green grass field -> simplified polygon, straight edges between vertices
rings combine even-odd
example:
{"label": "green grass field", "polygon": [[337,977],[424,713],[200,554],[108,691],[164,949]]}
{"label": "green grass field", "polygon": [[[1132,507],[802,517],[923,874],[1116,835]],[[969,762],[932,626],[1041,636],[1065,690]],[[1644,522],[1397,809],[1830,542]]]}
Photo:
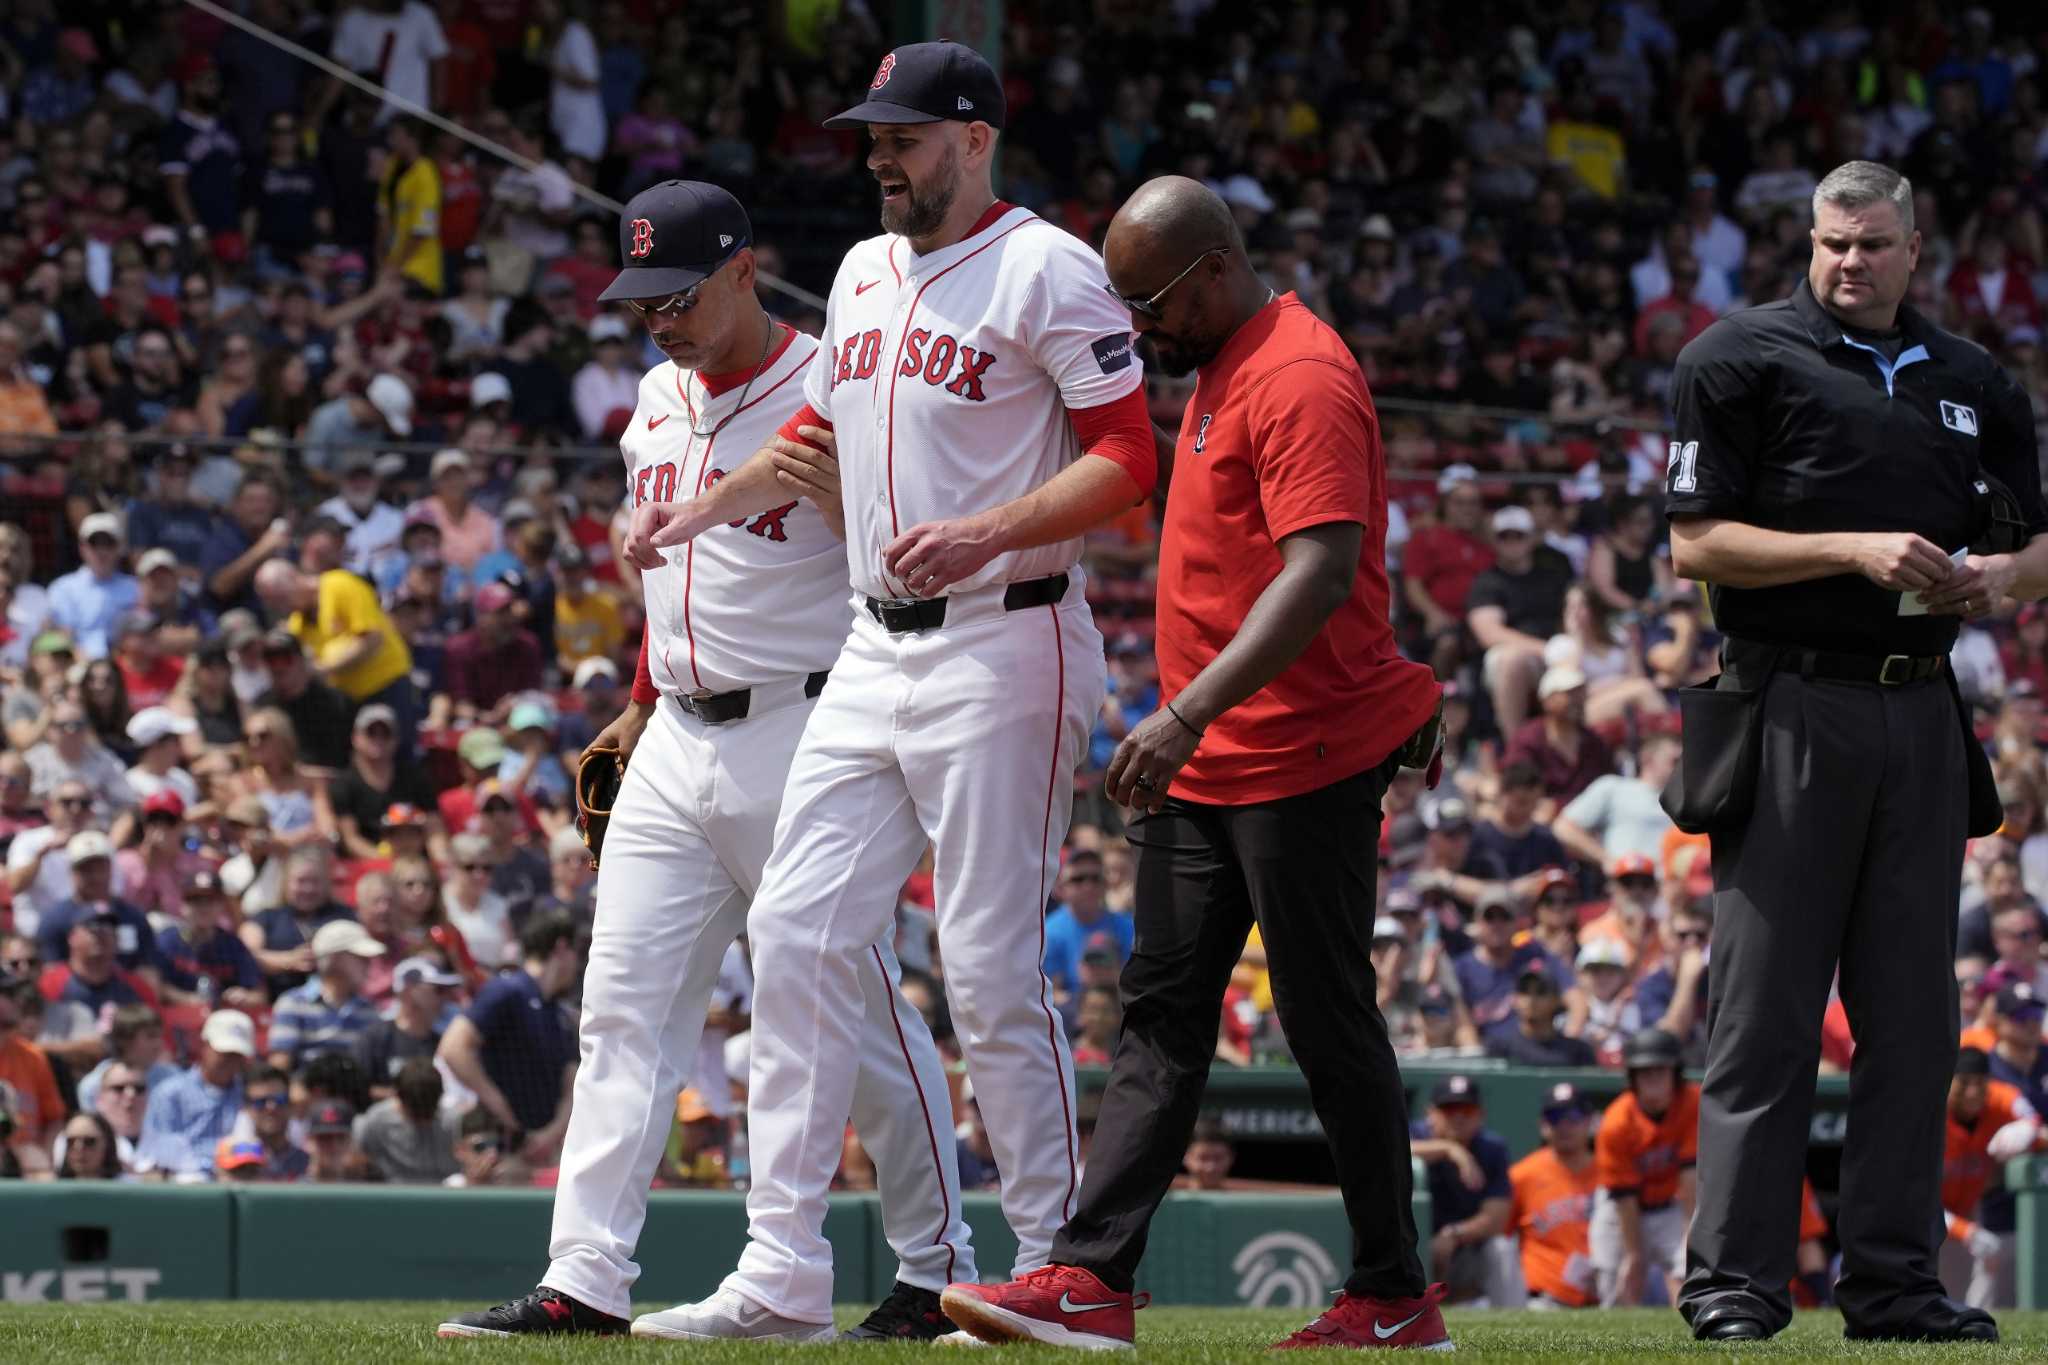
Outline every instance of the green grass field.
{"label": "green grass field", "polygon": [[[250,1302],[0,1306],[0,1361],[8,1365],[122,1362],[126,1365],[233,1365],[237,1362],[290,1362],[294,1365],[431,1361],[538,1362],[673,1358],[712,1363],[816,1361],[821,1350],[880,1364],[930,1359],[935,1348],[902,1346],[847,1348],[731,1346],[699,1350],[627,1339],[518,1343],[438,1340],[433,1328],[444,1314],[476,1306],[428,1303],[339,1303]],[[1642,1311],[1582,1314],[1455,1312],[1448,1316],[1460,1358],[1522,1362],[1632,1362],[1725,1358],[1735,1355],[1692,1344],[1670,1312]],[[2036,1362],[2048,1360],[2048,1314],[2002,1314],[2005,1341],[1998,1346],[1936,1347],[1846,1344],[1833,1314],[1805,1314],[1778,1340],[1740,1352],[1741,1358],[1790,1360],[1927,1358]],[[1220,1362],[1257,1359],[1263,1348],[1300,1324],[1298,1315],[1274,1311],[1162,1308],[1140,1314],[1140,1355],[1161,1361]],[[1043,1359],[1045,1347],[1004,1348]],[[847,1309],[841,1323],[858,1320],[859,1310]]]}

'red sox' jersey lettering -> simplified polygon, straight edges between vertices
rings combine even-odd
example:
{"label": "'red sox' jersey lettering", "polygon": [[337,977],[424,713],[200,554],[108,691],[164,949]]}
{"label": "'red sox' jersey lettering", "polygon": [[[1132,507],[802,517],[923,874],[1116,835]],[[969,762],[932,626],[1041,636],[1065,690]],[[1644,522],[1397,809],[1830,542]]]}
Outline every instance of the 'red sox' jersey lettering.
{"label": "'red sox' jersey lettering", "polygon": [[[980,351],[948,334],[933,335],[929,329],[914,328],[904,337],[899,374],[907,378],[920,378],[926,383],[973,402],[987,401],[983,380],[997,359],[992,352]],[[839,346],[832,385],[874,378],[884,334],[876,328],[845,339]]]}

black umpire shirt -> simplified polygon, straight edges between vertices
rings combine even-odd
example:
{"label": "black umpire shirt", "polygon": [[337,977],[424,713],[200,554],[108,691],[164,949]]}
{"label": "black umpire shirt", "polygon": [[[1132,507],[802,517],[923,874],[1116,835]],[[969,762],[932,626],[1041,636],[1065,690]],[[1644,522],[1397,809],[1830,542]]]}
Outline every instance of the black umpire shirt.
{"label": "black umpire shirt", "polygon": [[[1848,334],[1802,281],[1792,298],[1725,316],[1686,346],[1678,358],[1674,382],[1677,438],[1669,447],[1667,512],[1671,516],[1728,519],[1782,532],[1916,532],[1948,553],[1963,548],[1984,528],[1989,503],[1973,488],[1981,466],[2011,489],[2031,533],[2047,529],[2030,400],[1981,347],[1942,330],[1903,304],[1894,335]],[[1711,586],[1711,603],[1721,632],[1759,642],[1873,655],[1934,656],[1950,652],[1960,626],[1958,616],[1899,615],[1901,595],[1852,573],[1761,589]]]}

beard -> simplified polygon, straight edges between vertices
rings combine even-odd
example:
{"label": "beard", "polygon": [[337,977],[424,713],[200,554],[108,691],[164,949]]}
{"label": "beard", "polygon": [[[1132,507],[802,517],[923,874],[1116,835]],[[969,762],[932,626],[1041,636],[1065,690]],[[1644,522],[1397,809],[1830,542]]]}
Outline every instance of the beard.
{"label": "beard", "polygon": [[942,227],[954,204],[959,178],[959,160],[956,150],[948,146],[934,171],[929,186],[921,190],[915,183],[906,181],[907,187],[901,203],[883,202],[881,209],[881,223],[885,231],[915,239],[933,235]]}
{"label": "beard", "polygon": [[1215,359],[1221,348],[1219,343],[1187,337],[1163,338],[1156,330],[1145,335],[1140,343],[1148,352],[1147,366],[1173,378],[1182,378]]}

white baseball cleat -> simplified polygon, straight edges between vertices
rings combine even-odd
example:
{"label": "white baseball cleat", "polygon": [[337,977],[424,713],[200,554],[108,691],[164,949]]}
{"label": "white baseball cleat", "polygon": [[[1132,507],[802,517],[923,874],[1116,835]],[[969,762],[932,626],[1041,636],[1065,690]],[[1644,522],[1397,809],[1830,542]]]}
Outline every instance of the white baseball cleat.
{"label": "white baseball cleat", "polygon": [[934,1344],[944,1346],[979,1348],[992,1345],[964,1330],[957,1330],[938,1337],[934,1340]]}
{"label": "white baseball cleat", "polygon": [[632,1322],[631,1333],[635,1337],[685,1341],[734,1340],[769,1340],[802,1343],[834,1341],[836,1334],[832,1324],[797,1321],[756,1305],[729,1289],[721,1288],[706,1300],[640,1316]]}

